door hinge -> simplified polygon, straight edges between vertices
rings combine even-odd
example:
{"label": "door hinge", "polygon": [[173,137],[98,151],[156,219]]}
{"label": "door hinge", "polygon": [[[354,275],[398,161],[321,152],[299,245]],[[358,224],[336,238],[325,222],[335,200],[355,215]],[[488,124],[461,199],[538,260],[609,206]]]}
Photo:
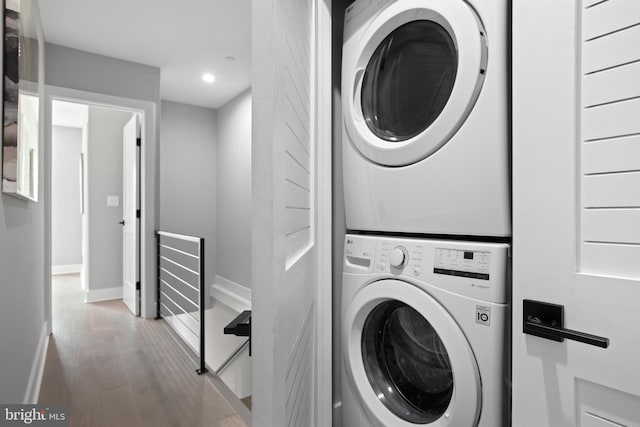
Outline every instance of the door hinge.
{"label": "door hinge", "polygon": [[136,140],[136,146],[141,147],[141,139],[139,136]]}
{"label": "door hinge", "polygon": [[141,217],[141,213],[140,209],[137,209],[136,212],[136,218],[140,218]]}
{"label": "door hinge", "polygon": [[139,291],[141,290],[141,283],[142,282],[138,281],[136,283],[136,290]]}

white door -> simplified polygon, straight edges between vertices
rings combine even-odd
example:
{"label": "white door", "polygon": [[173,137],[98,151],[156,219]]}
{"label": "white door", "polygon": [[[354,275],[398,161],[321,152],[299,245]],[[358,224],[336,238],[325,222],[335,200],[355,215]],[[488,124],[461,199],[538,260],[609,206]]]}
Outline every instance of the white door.
{"label": "white door", "polygon": [[[519,427],[593,427],[640,426],[640,333],[638,327],[640,308],[640,118],[640,25],[640,3],[636,0],[543,0],[534,2],[514,2],[513,41],[513,244],[513,425]],[[609,339],[607,348],[568,339],[559,342],[523,333],[523,303],[525,299],[564,305],[564,328]],[[548,315],[533,315],[529,322],[547,324]]]}
{"label": "white door", "polygon": [[139,206],[139,185],[138,180],[139,174],[138,149],[137,145],[138,133],[138,115],[134,114],[128,123],[123,127],[123,185],[122,202],[123,220],[122,224],[123,242],[123,301],[133,314],[140,315],[140,293],[137,286],[138,280],[138,266],[139,258],[138,253],[139,219],[137,213]]}
{"label": "white door", "polygon": [[[252,220],[252,262],[253,302],[252,306],[253,408],[253,425],[274,427],[331,426],[330,250],[330,135],[330,73],[329,65],[330,30],[316,39],[317,23],[322,19],[326,29],[328,9],[322,0],[253,1],[253,13],[252,150],[253,215]],[[317,75],[318,61],[325,61],[322,78]]]}

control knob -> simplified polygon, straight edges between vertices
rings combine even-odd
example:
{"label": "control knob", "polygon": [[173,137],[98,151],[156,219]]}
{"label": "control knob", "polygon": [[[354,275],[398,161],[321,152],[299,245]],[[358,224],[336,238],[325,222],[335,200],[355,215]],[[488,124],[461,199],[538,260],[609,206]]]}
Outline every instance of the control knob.
{"label": "control knob", "polygon": [[390,264],[395,268],[401,268],[405,266],[408,260],[408,253],[405,247],[399,246],[393,249],[390,255],[389,260]]}

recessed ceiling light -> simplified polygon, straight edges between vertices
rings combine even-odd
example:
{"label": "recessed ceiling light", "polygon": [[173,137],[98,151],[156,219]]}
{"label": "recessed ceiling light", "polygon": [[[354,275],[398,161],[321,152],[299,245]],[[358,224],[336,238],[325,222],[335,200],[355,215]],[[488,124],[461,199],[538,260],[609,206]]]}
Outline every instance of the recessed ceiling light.
{"label": "recessed ceiling light", "polygon": [[203,80],[208,83],[211,83],[215,81],[215,78],[212,74],[208,73],[207,73],[202,76],[202,78]]}
{"label": "recessed ceiling light", "polygon": [[230,62],[234,62],[236,59],[235,57],[231,56],[226,56],[225,59]]}

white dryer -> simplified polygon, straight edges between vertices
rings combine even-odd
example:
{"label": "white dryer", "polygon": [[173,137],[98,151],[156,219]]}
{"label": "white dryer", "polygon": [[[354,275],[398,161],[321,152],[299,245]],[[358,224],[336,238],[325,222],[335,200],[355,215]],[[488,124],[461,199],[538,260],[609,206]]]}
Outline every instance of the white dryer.
{"label": "white dryer", "polygon": [[509,101],[509,0],[357,0],[346,9],[342,66],[343,167],[347,229],[351,230],[483,236],[510,236],[510,140]]}
{"label": "white dryer", "polygon": [[508,245],[441,240],[426,240],[346,235],[342,303],[342,407],[343,425],[350,427],[503,427],[509,424],[508,381],[510,377],[508,343]]}

